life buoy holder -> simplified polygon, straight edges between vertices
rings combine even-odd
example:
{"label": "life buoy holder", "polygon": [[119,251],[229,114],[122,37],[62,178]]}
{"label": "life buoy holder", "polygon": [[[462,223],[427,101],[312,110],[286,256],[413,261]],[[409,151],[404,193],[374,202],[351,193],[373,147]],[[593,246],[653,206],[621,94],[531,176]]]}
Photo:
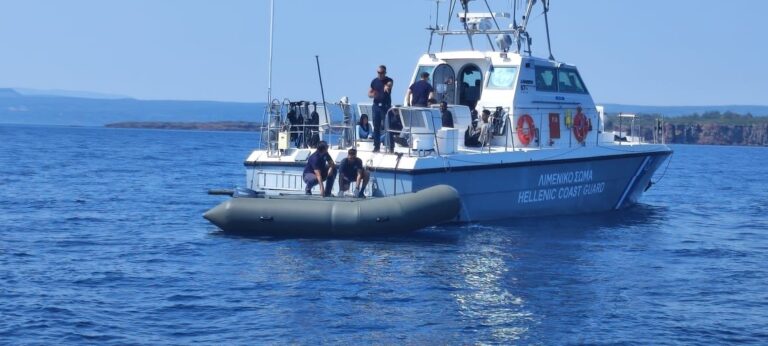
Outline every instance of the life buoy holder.
{"label": "life buoy holder", "polygon": [[535,136],[536,131],[533,119],[529,114],[523,114],[518,118],[517,123],[516,130],[518,138],[522,145],[526,146],[530,144],[532,140]]}
{"label": "life buoy holder", "polygon": [[591,122],[587,118],[582,112],[578,112],[574,117],[573,121],[573,125],[572,127],[574,136],[579,143],[583,143],[586,138],[587,134],[589,131],[591,126]]}

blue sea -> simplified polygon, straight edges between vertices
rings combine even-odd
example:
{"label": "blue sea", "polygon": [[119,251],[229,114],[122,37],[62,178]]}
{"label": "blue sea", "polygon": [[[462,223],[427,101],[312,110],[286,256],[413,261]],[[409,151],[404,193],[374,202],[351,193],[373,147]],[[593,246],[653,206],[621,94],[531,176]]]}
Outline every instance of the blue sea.
{"label": "blue sea", "polygon": [[227,236],[200,216],[224,198],[205,194],[208,189],[244,185],[244,158],[258,143],[254,133],[206,132],[0,125],[0,344],[500,344],[541,345],[582,344],[676,345],[768,344],[768,148],[675,145],[671,164],[662,166],[641,203],[631,209],[601,214],[433,227],[405,236],[365,239],[276,239]]}

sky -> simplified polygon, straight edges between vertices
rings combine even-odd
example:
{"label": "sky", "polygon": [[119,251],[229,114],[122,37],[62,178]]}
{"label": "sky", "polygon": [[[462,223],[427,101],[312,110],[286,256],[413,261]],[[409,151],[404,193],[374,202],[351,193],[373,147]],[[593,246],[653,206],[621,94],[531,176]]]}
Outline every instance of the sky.
{"label": "sky", "polygon": [[[77,90],[123,95],[143,99],[213,100],[221,101],[260,102],[267,100],[269,43],[269,0],[1,0],[0,5],[0,87]],[[576,65],[596,102],[648,105],[768,105],[768,70],[763,62],[768,55],[768,28],[763,19],[768,10],[768,1],[670,0],[552,0],[549,20],[554,58]],[[395,94],[404,94],[420,55],[426,52],[429,39],[426,27],[435,22],[435,0],[275,0],[275,14],[272,95],[277,98],[321,100],[315,55],[319,56],[326,99],[333,102],[346,95],[354,102],[367,101],[367,89],[379,63],[387,65],[389,74],[395,81]],[[544,20],[538,4],[529,25],[533,40],[534,55],[547,56]],[[488,0],[494,11],[510,10],[510,1]],[[466,39],[450,38],[445,48],[466,49]],[[470,2],[473,12],[486,12],[483,0]],[[440,23],[445,23],[449,1],[441,2]]]}

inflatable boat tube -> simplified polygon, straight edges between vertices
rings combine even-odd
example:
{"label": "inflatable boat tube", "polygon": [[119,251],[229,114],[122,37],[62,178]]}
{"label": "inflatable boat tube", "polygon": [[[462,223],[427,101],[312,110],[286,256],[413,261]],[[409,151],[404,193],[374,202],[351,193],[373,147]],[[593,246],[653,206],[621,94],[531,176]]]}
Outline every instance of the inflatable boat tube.
{"label": "inflatable boat tube", "polygon": [[264,196],[248,198],[232,198],[207,211],[203,216],[224,231],[230,233],[254,235],[289,236],[353,236],[382,235],[408,232],[455,219],[460,209],[460,200],[458,192],[452,187],[445,185],[438,185],[417,192],[388,197],[364,199],[342,198],[322,198],[318,196]]}

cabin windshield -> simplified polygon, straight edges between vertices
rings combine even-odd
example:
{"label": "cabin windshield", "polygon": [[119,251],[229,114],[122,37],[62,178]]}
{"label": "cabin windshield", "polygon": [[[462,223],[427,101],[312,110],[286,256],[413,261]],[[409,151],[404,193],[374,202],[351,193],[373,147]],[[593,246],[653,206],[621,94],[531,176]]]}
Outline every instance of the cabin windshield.
{"label": "cabin windshield", "polygon": [[558,87],[556,79],[557,75],[555,67],[535,66],[536,82],[536,91],[549,91],[556,92]]}
{"label": "cabin windshield", "polygon": [[535,70],[536,78],[536,90],[539,91],[553,92],[574,93],[587,94],[588,92],[580,76],[575,68],[562,67],[558,68],[546,66],[536,66]]}
{"label": "cabin windshield", "polygon": [[578,93],[588,93],[578,73],[575,69],[567,68],[559,68],[558,74],[559,92]]}
{"label": "cabin windshield", "polygon": [[518,67],[496,67],[492,66],[490,70],[490,75],[488,79],[487,89],[509,89],[513,88],[516,79]]}

